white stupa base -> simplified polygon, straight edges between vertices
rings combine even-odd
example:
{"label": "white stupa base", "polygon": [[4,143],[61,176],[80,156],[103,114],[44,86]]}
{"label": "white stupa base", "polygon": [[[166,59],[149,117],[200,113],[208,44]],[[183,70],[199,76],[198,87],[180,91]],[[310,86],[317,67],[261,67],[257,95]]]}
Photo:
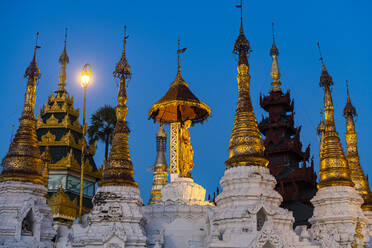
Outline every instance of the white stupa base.
{"label": "white stupa base", "polygon": [[[26,247],[31,248],[49,248],[53,247],[52,240],[56,233],[52,227],[53,219],[51,211],[46,202],[47,189],[45,186],[26,182],[12,181],[0,182],[0,247],[13,248],[22,248]],[[24,232],[25,228],[22,228],[22,222],[27,218],[27,223],[31,224],[31,230]]]}
{"label": "white stupa base", "polygon": [[313,239],[319,242],[322,247],[332,248],[337,247],[349,247],[354,240],[355,228],[358,218],[361,223],[366,245],[369,241],[368,221],[361,208],[361,204],[364,202],[362,198],[353,187],[345,186],[331,186],[329,187],[320,188],[314,197],[311,201],[314,206],[314,212],[313,216],[309,221],[312,225],[311,231]]}
{"label": "white stupa base", "polygon": [[369,222],[368,223],[368,229],[369,235],[371,238],[372,234],[372,211],[363,211],[364,214],[367,218]]}
{"label": "white stupa base", "polygon": [[294,219],[292,213],[285,209],[279,208],[282,198],[279,193],[274,190],[276,182],[275,178],[270,174],[269,169],[265,167],[249,166],[240,166],[227,169],[220,183],[223,189],[222,193],[217,197],[216,202],[217,206],[208,213],[207,221],[209,222],[210,228],[209,240],[207,240],[208,247],[230,248],[247,247],[257,248],[262,247],[274,248],[279,247],[318,247],[308,240],[309,235],[305,229],[299,237],[293,230]]}
{"label": "white stupa base", "polygon": [[140,209],[142,205],[142,200],[139,193],[139,189],[135,187],[119,186],[100,186],[93,200],[94,206],[91,212],[87,217],[87,222],[82,225],[78,224],[74,224],[70,231],[65,231],[60,235],[62,236],[58,241],[58,247],[79,247],[130,248],[135,248],[146,247],[146,239],[143,228],[143,217]]}
{"label": "white stupa base", "polygon": [[188,205],[210,205],[209,201],[205,201],[206,190],[201,186],[197,184],[190,178],[177,177],[170,183],[166,185],[162,188],[162,201],[180,201]]}
{"label": "white stupa base", "polygon": [[146,220],[146,225],[145,229],[147,234],[149,247],[158,248],[186,248],[190,247],[195,248],[206,248],[205,242],[208,228],[206,222],[207,210],[212,204],[205,200],[204,202],[206,191],[203,187],[197,184],[190,178],[174,177],[172,182],[166,185],[162,189],[162,202],[143,207],[143,213]]}

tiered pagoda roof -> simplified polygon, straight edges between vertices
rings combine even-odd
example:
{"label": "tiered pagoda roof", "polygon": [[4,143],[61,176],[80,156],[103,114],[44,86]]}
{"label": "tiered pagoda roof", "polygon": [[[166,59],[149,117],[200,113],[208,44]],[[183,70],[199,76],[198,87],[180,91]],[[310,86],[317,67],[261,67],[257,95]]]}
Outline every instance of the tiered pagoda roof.
{"label": "tiered pagoda roof", "polygon": [[[51,195],[62,190],[70,197],[71,202],[73,201],[77,204],[74,199],[79,196],[80,187],[81,156],[83,143],[87,144],[83,136],[83,128],[79,121],[79,109],[75,109],[73,105],[74,101],[65,88],[66,84],[66,65],[69,61],[66,51],[66,44],[59,60],[61,67],[59,76],[58,89],[51,93],[46,102],[37,116],[36,127],[36,131],[41,155],[48,149],[50,160],[48,164],[49,177],[48,184],[48,188],[49,196],[52,196],[53,202],[53,209],[62,209],[61,207],[64,203],[60,201],[61,206],[57,206],[56,199],[62,199],[61,197],[57,198]],[[91,200],[95,192],[95,184],[101,176],[101,171],[98,170],[93,157],[95,153],[95,145],[89,148],[88,152],[85,156],[84,179],[84,192],[83,203],[84,211],[87,213],[92,206]],[[53,212],[54,217],[60,219],[61,213]],[[71,216],[65,220],[72,222]]]}
{"label": "tiered pagoda roof", "polygon": [[306,163],[309,161],[310,153],[310,146],[308,146],[304,152],[300,138],[301,126],[297,127],[294,126],[294,100],[291,101],[290,92],[283,93],[281,88],[280,75],[277,58],[279,51],[274,42],[270,53],[273,60],[270,76],[274,79],[271,83],[273,87],[267,96],[260,96],[260,104],[263,109],[269,113],[268,117],[263,117],[259,125],[260,132],[264,135],[265,156],[269,161],[268,167],[277,180],[276,190],[281,194],[283,198],[282,207],[292,210],[295,218],[295,225],[304,225],[308,224],[307,220],[312,216],[313,207],[309,200],[316,194],[316,175],[314,171],[314,167],[313,160],[311,160],[311,166],[307,167]]}

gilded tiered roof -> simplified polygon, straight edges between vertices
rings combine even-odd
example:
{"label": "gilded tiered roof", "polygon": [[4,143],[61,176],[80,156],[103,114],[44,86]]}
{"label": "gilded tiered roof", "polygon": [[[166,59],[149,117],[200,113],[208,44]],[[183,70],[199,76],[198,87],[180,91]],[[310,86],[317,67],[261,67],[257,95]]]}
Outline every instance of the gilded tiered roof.
{"label": "gilded tiered roof", "polygon": [[65,193],[62,187],[60,187],[57,192],[52,195],[47,201],[49,206],[51,209],[53,215],[53,219],[56,220],[60,221],[64,221],[66,220],[71,222],[75,220],[77,218],[78,212],[77,198],[76,198],[72,201],[69,196]]}
{"label": "gilded tiered roof", "polygon": [[[67,54],[65,40],[65,45],[62,53],[59,59],[61,66],[59,76],[58,89],[49,96],[48,100],[43,106],[37,118],[36,126],[40,149],[42,154],[47,146],[49,147],[51,158],[51,162],[49,165],[49,170],[70,170],[80,174],[81,160],[81,154],[82,144],[87,142],[83,137],[83,129],[79,122],[79,109],[74,109],[74,99],[69,94],[65,88],[66,84],[66,67],[69,62],[69,58]],[[92,179],[100,177],[100,173],[97,170],[93,157],[96,148],[92,146],[89,154],[85,156],[85,175],[90,176]]]}
{"label": "gilded tiered roof", "polygon": [[360,158],[358,153],[357,140],[357,134],[355,128],[354,118],[357,114],[355,107],[352,105],[349,93],[349,89],[347,87],[347,101],[343,113],[346,120],[346,138],[347,150],[346,157],[351,172],[350,176],[355,188],[359,194],[363,197],[364,201],[362,208],[365,210],[372,211],[372,195],[367,177],[366,177],[360,164]]}
{"label": "gilded tiered roof", "polygon": [[239,35],[235,43],[233,52],[239,56],[238,65],[238,75],[237,77],[239,94],[238,99],[238,104],[235,117],[233,130],[229,144],[229,158],[225,163],[228,168],[236,166],[267,166],[268,161],[264,156],[264,150],[265,150],[261,136],[253,110],[249,89],[250,85],[250,80],[248,58],[250,51],[250,45],[244,34],[242,20],[241,22]]}
{"label": "gilded tiered roof", "polygon": [[333,81],[326,68],[322,59],[322,71],[319,85],[324,88],[324,112],[325,118],[324,127],[324,131],[320,130],[322,134],[322,139],[320,151],[320,169],[319,173],[320,177],[319,183],[319,187],[338,186],[352,186],[354,185],[350,177],[350,170],[336,130],[334,118],[334,109],[330,87],[333,85]]}
{"label": "gilded tiered roof", "polygon": [[126,92],[127,82],[131,77],[131,72],[129,64],[126,57],[125,45],[128,37],[124,31],[123,49],[122,56],[120,60],[117,64],[113,73],[115,78],[120,79],[119,90],[117,98],[116,115],[117,120],[112,139],[111,148],[108,160],[105,164],[105,167],[103,171],[103,178],[99,185],[105,186],[114,185],[120,185],[138,187],[138,186],[133,177],[134,173],[129,151],[129,143],[128,145],[129,131],[126,121],[126,117],[128,109],[126,105],[127,100],[127,96]]}
{"label": "gilded tiered roof", "polygon": [[43,162],[41,158],[35,128],[36,121],[34,117],[34,109],[36,97],[36,83],[40,78],[41,74],[36,61],[36,52],[39,47],[36,43],[33,58],[30,64],[26,69],[24,77],[27,78],[27,83],[24,104],[21,118],[19,120],[20,124],[15,136],[11,143],[7,154],[2,161],[3,169],[1,176],[1,181],[16,180],[14,181],[32,182],[38,184],[44,184],[45,177],[43,171]]}

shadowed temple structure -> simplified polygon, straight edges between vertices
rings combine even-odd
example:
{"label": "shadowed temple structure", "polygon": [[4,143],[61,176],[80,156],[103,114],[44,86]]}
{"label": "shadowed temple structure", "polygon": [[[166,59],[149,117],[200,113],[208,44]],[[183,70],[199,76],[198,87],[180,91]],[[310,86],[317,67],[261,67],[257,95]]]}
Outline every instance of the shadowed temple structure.
{"label": "shadowed temple structure", "polygon": [[262,119],[259,125],[260,132],[264,135],[265,155],[269,161],[268,166],[272,175],[274,175],[277,181],[276,190],[282,195],[283,199],[281,206],[292,211],[295,218],[295,226],[300,225],[309,225],[308,220],[312,215],[313,211],[313,207],[310,200],[315,194],[317,189],[316,175],[314,169],[314,162],[312,158],[309,168],[306,164],[309,162],[310,150],[309,145],[304,152],[302,149],[302,144],[300,140],[300,135],[301,127],[294,127],[294,100],[291,99],[289,90],[284,94],[281,88],[280,76],[281,78],[278,62],[279,51],[275,43],[274,39],[270,54],[272,58],[272,63],[270,75],[273,80],[271,83],[273,87],[270,90],[269,95],[260,98],[260,104],[263,109],[268,112],[268,117]]}

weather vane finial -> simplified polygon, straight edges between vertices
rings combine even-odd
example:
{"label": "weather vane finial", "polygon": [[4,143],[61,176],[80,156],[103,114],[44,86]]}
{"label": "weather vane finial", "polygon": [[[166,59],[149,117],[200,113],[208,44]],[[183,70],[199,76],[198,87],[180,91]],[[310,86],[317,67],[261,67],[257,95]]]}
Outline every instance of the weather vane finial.
{"label": "weather vane finial", "polygon": [[242,0],[240,0],[240,5],[236,5],[237,8],[240,8],[241,16],[240,18],[241,22],[241,27],[243,24],[243,10],[242,12],[243,8],[243,4]]}
{"label": "weather vane finial", "polygon": [[126,34],[126,24],[124,27],[124,46],[126,42],[126,41],[129,37],[130,36]]}
{"label": "weather vane finial", "polygon": [[320,47],[319,41],[318,40],[317,44],[319,52],[320,58],[320,60],[322,64],[323,68],[325,68],[324,62]]}
{"label": "weather vane finial", "polygon": [[272,35],[273,43],[275,43],[275,33],[274,26],[274,22],[272,22]]}
{"label": "weather vane finial", "polygon": [[66,26],[65,31],[65,37],[64,44],[66,48],[67,39],[67,35],[68,29]]}
{"label": "weather vane finial", "polygon": [[186,48],[182,48],[181,50],[180,45],[180,38],[178,38],[178,47],[177,51],[178,59],[178,72],[182,71],[181,70],[180,59],[180,54],[184,53],[186,50]]}
{"label": "weather vane finial", "polygon": [[38,49],[42,47],[38,46],[38,44],[39,32],[36,33],[35,47],[35,52],[37,48]]}

